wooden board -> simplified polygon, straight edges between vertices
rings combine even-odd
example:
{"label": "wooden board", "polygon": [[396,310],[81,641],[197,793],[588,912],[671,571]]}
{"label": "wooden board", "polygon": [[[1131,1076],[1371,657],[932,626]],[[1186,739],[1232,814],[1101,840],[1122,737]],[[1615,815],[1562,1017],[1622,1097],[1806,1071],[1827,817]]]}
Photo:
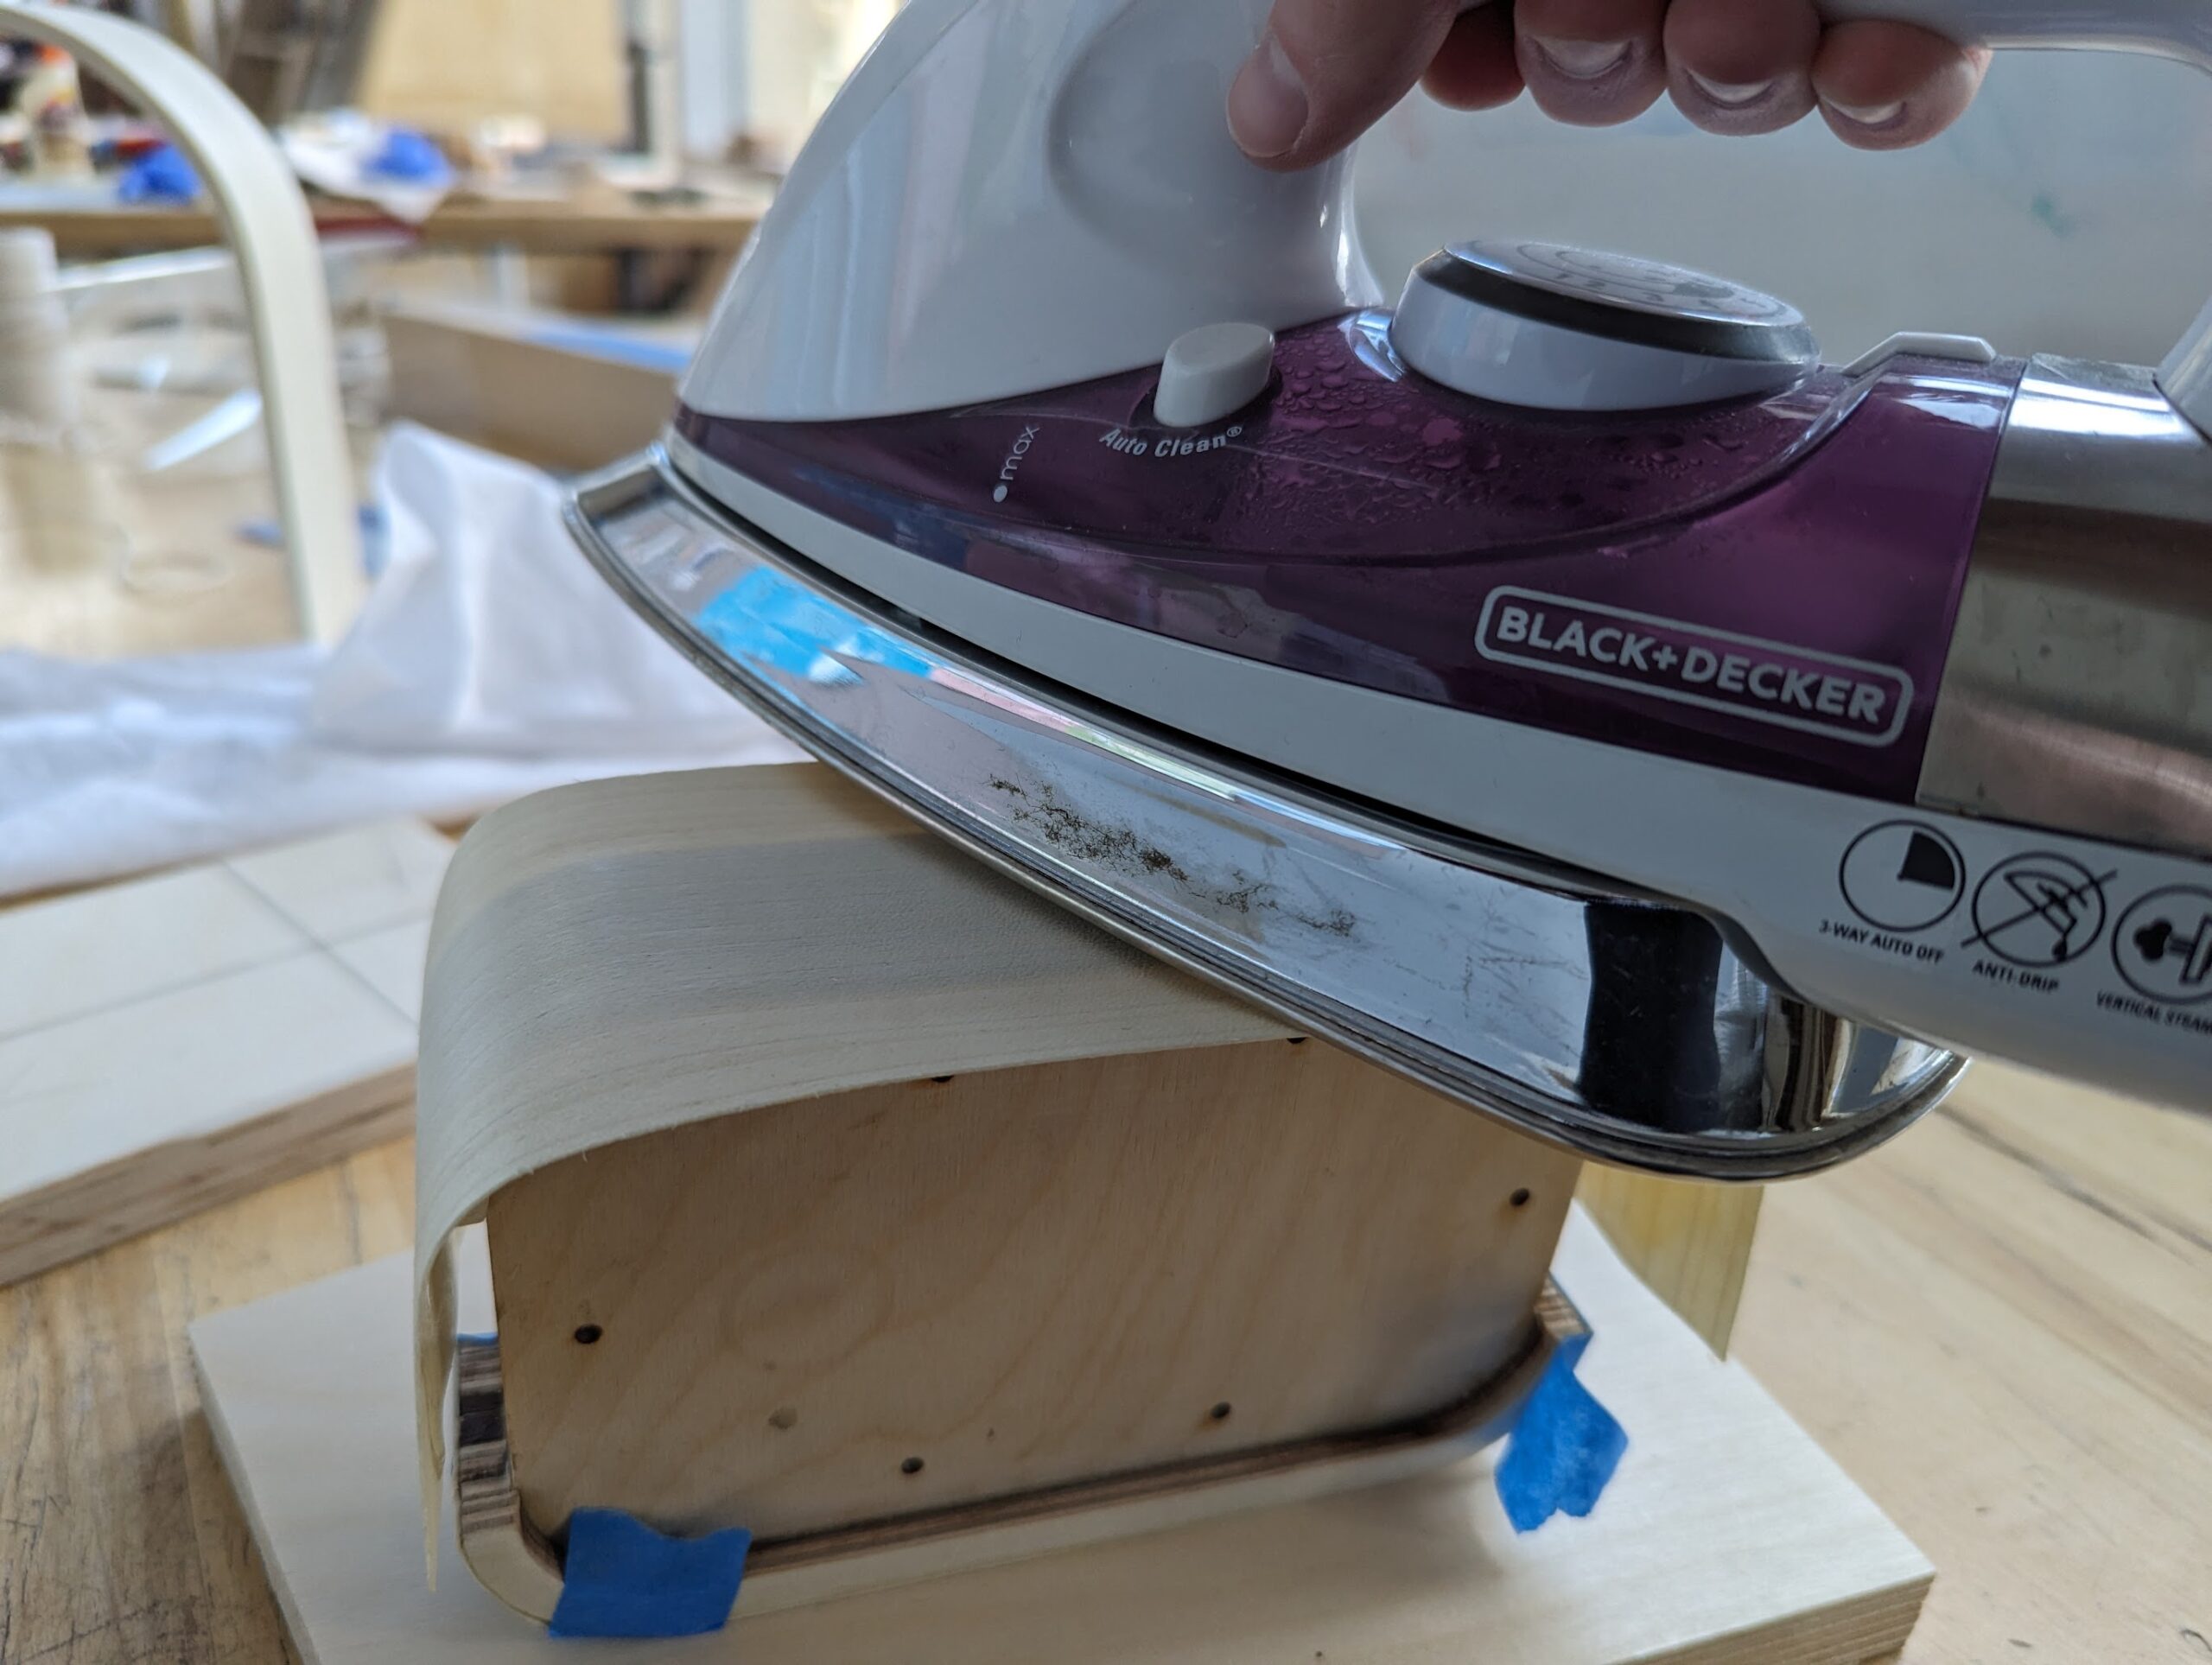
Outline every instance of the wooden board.
{"label": "wooden board", "polygon": [[[632,250],[737,250],[749,238],[765,207],[765,193],[710,196],[702,201],[644,203],[610,187],[595,187],[577,195],[449,198],[412,232],[425,247],[448,249],[518,248],[532,253],[580,253]],[[10,202],[0,186],[0,230],[34,226],[50,230],[63,257],[75,258],[206,246],[225,241],[216,216],[201,207],[115,206],[59,207],[48,202]],[[319,199],[313,206],[316,226],[326,236],[353,231],[391,231],[396,222],[363,204]]]}
{"label": "wooden board", "polygon": [[[548,468],[580,470],[605,465],[655,442],[675,413],[677,372],[696,331],[687,325],[652,332],[616,327],[576,317],[499,308],[419,303],[389,306],[382,317],[392,369],[388,414]],[[586,350],[594,340],[610,345],[606,351]],[[618,350],[627,340],[633,356]]]}
{"label": "wooden board", "polygon": [[[993,1665],[1179,1660],[1223,1665],[1315,1660],[1400,1665],[1471,1660],[1586,1665],[1665,1659],[1672,1665],[1839,1665],[1878,1658],[1903,1643],[1931,1574],[1917,1552],[1739,1368],[1722,1363],[1630,1276],[1586,1223],[1574,1218],[1563,1236],[1556,1274],[1598,1332],[1581,1374],[1630,1431],[1629,1455],[1594,1516],[1516,1537],[1503,1518],[1487,1458],[1387,1487],[1212,1522],[825,1605],[745,1618],[721,1636],[671,1643],[594,1644],[594,1662]],[[505,1665],[561,1653],[474,1585],[446,1535],[435,1593],[423,1588],[413,1484],[408,1268],[395,1260],[201,1320],[191,1333],[208,1414],[301,1655],[312,1665]],[[464,1283],[463,1322],[484,1321],[480,1270]]]}
{"label": "wooden board", "polygon": [[0,912],[0,1284],[12,1282],[238,1193],[406,1131],[416,1045],[410,985],[417,985],[432,900],[451,845],[421,823],[402,822],[340,834]]}
{"label": "wooden board", "polygon": [[1755,1185],[1723,1185],[1639,1173],[1592,1164],[1585,1166],[1577,1196],[1636,1273],[1722,1356],[1727,1355],[1751,1256],[1765,1188]]}
{"label": "wooden board", "polygon": [[[2212,1561],[2211,1245],[2200,1199],[2212,1192],[2212,1122],[1983,1066],[1922,1127],[1857,1164],[1770,1193],[1733,1348],[1775,1396],[1945,1567],[1905,1655],[1909,1665],[1987,1665],[1993,1660],[2202,1665],[2212,1630],[2203,1571]],[[404,1141],[361,1153],[0,1293],[0,1659],[48,1665],[109,1665],[118,1657],[205,1665],[288,1658],[275,1599],[207,1433],[184,1333],[188,1321],[406,1248],[412,1218],[412,1151]],[[161,641],[182,647],[285,639],[291,623],[281,562],[270,554],[264,570],[174,612]],[[151,645],[111,608],[25,624],[19,575],[0,574],[5,640],[99,655]],[[2146,1390],[2134,1367],[2143,1360],[2159,1373]]]}
{"label": "wooden board", "polygon": [[2201,1665],[2212,1659],[2212,1119],[2101,1095],[2012,1068],[1979,1065],[1948,1103],[1886,1151],[1818,1182],[1772,1189],[1736,1333],[1736,1352],[1910,1529],[1943,1570],[1912,1664]]}
{"label": "wooden board", "polygon": [[538,118],[555,138],[613,142],[626,138],[629,123],[622,20],[618,0],[380,0],[360,80],[352,101],[371,114],[438,131],[466,135],[486,119],[519,115]]}
{"label": "wooden board", "polygon": [[[584,1505],[620,1507],[688,1532],[742,1519],[761,1541],[1413,1422],[1469,1401],[1528,1350],[1535,1308],[1580,1164],[1330,1046],[1281,1041],[1065,1062],[815,1097],[628,1141],[532,1172],[493,1196],[489,1212],[508,1443],[529,1520],[550,1536]],[[668,988],[685,974],[671,951]]]}

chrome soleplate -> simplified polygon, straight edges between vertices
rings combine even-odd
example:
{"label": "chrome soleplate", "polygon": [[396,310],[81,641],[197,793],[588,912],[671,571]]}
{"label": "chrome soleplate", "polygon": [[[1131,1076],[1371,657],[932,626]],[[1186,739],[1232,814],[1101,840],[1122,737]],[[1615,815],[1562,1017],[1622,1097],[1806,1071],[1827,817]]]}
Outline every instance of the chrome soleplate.
{"label": "chrome soleplate", "polygon": [[654,450],[580,484],[569,510],[580,543],[619,592],[708,673],[799,743],[982,860],[1162,958],[1224,986],[1291,1021],[1531,1134],[1598,1160],[1714,1179],[1765,1180],[1815,1171],[1878,1144],[1939,1102],[1963,1066],[1955,1055],[1859,1026],[1806,1004],[1765,980],[1705,917],[1516,852],[1488,847],[1195,747],[883,608],[705,500]]}

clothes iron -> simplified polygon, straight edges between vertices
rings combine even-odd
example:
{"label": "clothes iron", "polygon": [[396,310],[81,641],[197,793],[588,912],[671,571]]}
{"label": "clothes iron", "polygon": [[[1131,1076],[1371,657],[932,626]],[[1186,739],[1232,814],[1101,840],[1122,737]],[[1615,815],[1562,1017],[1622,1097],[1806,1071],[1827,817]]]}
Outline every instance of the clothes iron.
{"label": "clothes iron", "polygon": [[[1154,951],[1345,1046],[1587,1156],[1707,1178],[1765,1179],[1867,1150],[1932,1106],[1977,1052],[2202,1109],[2212,1059],[2212,313],[2158,371],[1997,354],[1980,340],[1904,334],[1853,365],[1826,365],[1797,310],[1732,283],[1630,258],[1499,239],[1454,245],[1419,265],[1389,311],[1357,245],[1343,162],[1289,177],[1249,165],[1224,130],[1222,95],[1264,20],[1262,0],[913,0],[835,101],[734,276],[662,447],[579,486],[573,524],[613,585],[709,672],[806,746],[988,861]],[[1822,0],[1830,18],[1892,17],[1994,46],[2116,47],[2212,62],[2207,0]]]}

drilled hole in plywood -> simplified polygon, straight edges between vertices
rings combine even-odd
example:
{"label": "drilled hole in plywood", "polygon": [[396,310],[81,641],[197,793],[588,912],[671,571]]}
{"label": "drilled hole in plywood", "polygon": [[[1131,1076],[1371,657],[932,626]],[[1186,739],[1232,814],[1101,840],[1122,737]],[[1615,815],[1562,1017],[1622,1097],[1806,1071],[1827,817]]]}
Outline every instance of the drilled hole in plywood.
{"label": "drilled hole in plywood", "polygon": [[956,1078],[950,1075],[943,1075],[930,1077],[931,1084],[949,1084]]}
{"label": "drilled hole in plywood", "polygon": [[1232,1414],[1232,1406],[1227,1401],[1220,1401],[1212,1406],[1207,1414],[1210,1420],[1216,1422],[1226,1421]]}
{"label": "drilled hole in plywood", "polygon": [[769,1425],[779,1431],[786,1431],[794,1427],[799,1417],[795,1407],[779,1407],[770,1414],[767,1419]]}
{"label": "drilled hole in plywood", "polygon": [[919,1473],[925,1467],[924,1459],[918,1456],[910,1456],[904,1459],[900,1465],[900,1472],[910,1477]]}
{"label": "drilled hole in plywood", "polygon": [[595,1324],[587,1323],[577,1327],[573,1333],[573,1338],[578,1344],[591,1345],[601,1340],[604,1333],[601,1326]]}
{"label": "drilled hole in plywood", "polygon": [[1529,1188],[1523,1187],[1516,1190],[1510,1198],[1510,1205],[1516,1209],[1523,1208],[1531,1201],[1532,1194]]}

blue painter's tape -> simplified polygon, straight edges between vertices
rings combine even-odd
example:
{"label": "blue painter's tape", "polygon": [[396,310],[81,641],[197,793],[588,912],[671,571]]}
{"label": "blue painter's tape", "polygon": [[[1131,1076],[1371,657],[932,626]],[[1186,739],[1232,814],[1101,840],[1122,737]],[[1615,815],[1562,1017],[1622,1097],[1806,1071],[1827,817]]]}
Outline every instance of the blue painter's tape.
{"label": "blue painter's tape", "polygon": [[774,668],[821,685],[836,685],[857,680],[842,661],[849,659],[883,665],[918,677],[928,675],[930,665],[893,638],[768,568],[759,568],[706,606],[698,615],[698,626],[713,641],[739,657],[760,659]]}
{"label": "blue painter's tape", "polygon": [[547,1627],[552,1637],[671,1637],[712,1633],[725,1625],[736,1598],[752,1535],[743,1528],[730,1528],[694,1540],[667,1537],[618,1509],[587,1509],[575,1511],[569,1522],[563,1592]]}
{"label": "blue painter's tape", "polygon": [[369,175],[434,187],[444,187],[451,184],[454,171],[439,147],[423,133],[410,128],[394,126],[387,130],[382,146],[366,164],[365,170]]}
{"label": "blue painter's tape", "polygon": [[692,354],[690,347],[585,327],[561,326],[537,330],[527,338],[530,344],[598,359],[678,375],[689,365]]}
{"label": "blue painter's tape", "polygon": [[1522,1410],[1497,1473],[1497,1491],[1516,1532],[1531,1533],[1561,1511],[1578,1519],[1590,1516],[1617,1469],[1629,1441],[1620,1424],[1580,1382],[1575,1372],[1592,1338],[1586,1333],[1560,1344]]}
{"label": "blue painter's tape", "polygon": [[118,183],[118,200],[126,204],[194,201],[202,194],[202,181],[191,162],[172,144],[162,143],[127,166]]}

